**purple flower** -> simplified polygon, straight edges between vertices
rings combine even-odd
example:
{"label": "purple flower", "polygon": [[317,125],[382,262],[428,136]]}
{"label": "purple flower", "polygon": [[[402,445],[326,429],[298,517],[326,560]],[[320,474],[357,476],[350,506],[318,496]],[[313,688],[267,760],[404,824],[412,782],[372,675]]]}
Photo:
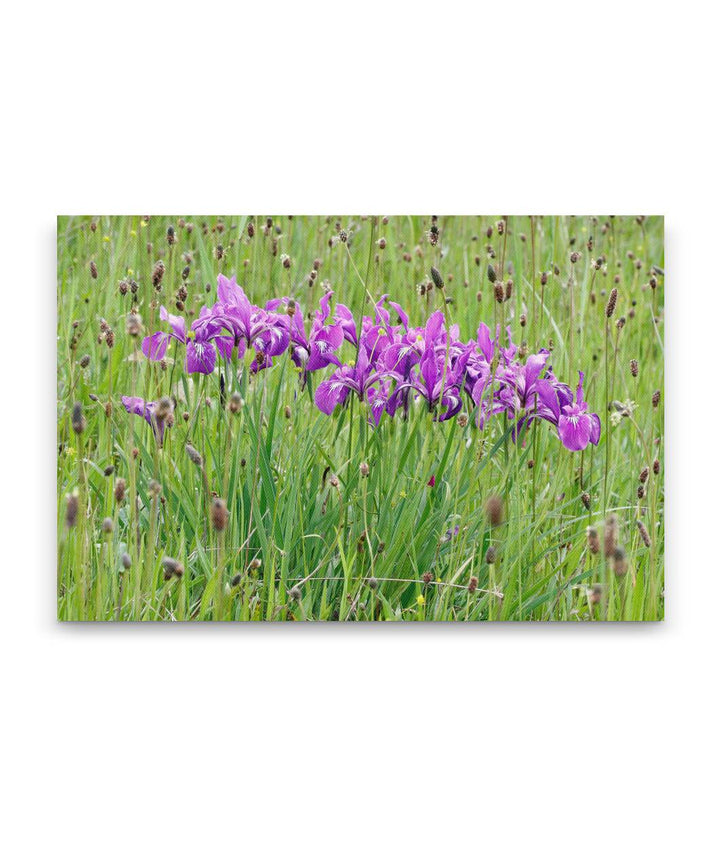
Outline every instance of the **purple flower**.
{"label": "purple flower", "polygon": [[156,438],[161,446],[163,441],[164,434],[166,427],[170,427],[172,423],[158,422],[154,417],[154,413],[157,406],[157,402],[145,402],[142,398],[135,396],[122,396],[121,401],[127,412],[144,417],[153,430]]}
{"label": "purple flower", "polygon": [[250,303],[242,288],[237,284],[234,276],[231,280],[219,273],[218,278],[218,301],[208,314],[210,318],[233,335],[233,345],[238,348],[238,356],[242,359],[247,348],[252,347],[261,358],[256,362],[256,368],[264,368],[272,363],[271,357],[282,354],[287,348],[290,340],[290,317],[266,311]]}
{"label": "purple flower", "polygon": [[226,359],[232,347],[232,338],[222,335],[221,328],[208,314],[201,313],[200,318],[193,322],[189,333],[186,332],[185,317],[169,314],[164,306],[160,306],[160,319],[170,323],[170,332],[157,332],[145,338],[142,344],[142,351],[149,360],[158,361],[165,357],[171,338],[185,346],[186,350],[185,366],[189,373],[209,374],[214,370],[216,359],[216,347]]}
{"label": "purple flower", "polygon": [[339,404],[343,404],[351,392],[355,393],[361,401],[366,400],[368,392],[383,376],[388,374],[374,368],[370,363],[365,345],[361,343],[359,347],[357,363],[343,365],[326,380],[318,385],[315,395],[315,403],[322,412],[330,415]]}
{"label": "purple flower", "polygon": [[565,447],[571,451],[581,451],[590,443],[597,445],[600,439],[601,425],[598,415],[587,413],[587,404],[584,400],[583,391],[584,373],[580,371],[575,403],[569,403],[564,405],[559,415],[557,424],[558,436]]}

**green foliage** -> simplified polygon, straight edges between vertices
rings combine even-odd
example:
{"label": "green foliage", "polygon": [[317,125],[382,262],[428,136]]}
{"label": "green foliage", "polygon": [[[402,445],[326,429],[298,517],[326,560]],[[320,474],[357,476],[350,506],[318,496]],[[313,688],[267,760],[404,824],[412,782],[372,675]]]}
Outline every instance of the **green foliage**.
{"label": "green foliage", "polygon": [[[663,276],[651,270],[664,267],[662,218],[510,217],[501,236],[494,217],[439,217],[439,243],[429,240],[430,218],[290,218],[204,217],[60,217],[58,229],[58,617],[65,620],[655,620],[663,617],[663,408],[652,406],[652,394],[663,387]],[[180,284],[186,284],[185,312],[189,320],[214,301],[216,273],[235,274],[253,302],[290,294],[304,312],[315,310],[325,281],[356,314],[384,292],[402,304],[416,325],[441,306],[469,339],[480,323],[510,325],[515,341],[552,349],[553,371],[574,388],[580,368],[586,372],[585,397],[604,425],[600,445],[578,454],[564,450],[548,423],[536,423],[516,446],[501,418],[479,431],[470,410],[468,422],[434,423],[419,405],[406,420],[384,418],[377,430],[367,429],[367,415],[358,403],[328,418],[313,406],[317,374],[303,391],[287,354],[254,378],[243,364],[224,371],[225,406],[221,406],[220,374],[187,377],[171,346],[166,366],[147,362],[140,351],[141,336],[159,329],[159,304],[174,309]],[[145,420],[127,414],[119,401],[123,394],[176,399],[175,422],[159,449]],[[604,519],[616,514],[618,540],[626,552],[627,570],[603,554]],[[499,280],[513,279],[511,300],[498,305],[487,277],[488,261],[497,267]],[[224,532],[214,532],[209,514],[213,495],[226,499],[230,519]],[[489,496],[502,497],[505,521],[491,528],[483,509]],[[87,428],[77,436],[70,424],[74,402],[82,402]],[[126,331],[126,317],[136,306],[145,330],[135,338]],[[80,509],[75,526],[66,526],[67,496],[77,493]],[[421,294],[433,265],[442,273],[445,287]],[[152,289],[152,267],[161,258],[166,267],[159,293]],[[617,277],[618,307],[608,322],[604,306]],[[113,348],[98,338],[102,318],[114,332]],[[201,452],[203,467],[193,464],[184,450],[188,441]],[[600,552],[588,548],[587,527],[597,527]],[[651,467],[644,496],[638,498],[639,472]],[[245,403],[235,414],[226,405],[235,390]],[[612,401],[625,402],[627,415],[611,418]],[[119,282],[137,281],[137,293],[120,294]],[[181,564],[183,573],[166,573],[166,556]],[[117,478],[127,482],[121,502],[114,495]],[[636,521],[644,521],[651,545],[646,547]],[[348,243],[337,241],[337,223],[350,234]],[[169,246],[165,235],[172,224],[177,242]],[[321,262],[314,282],[310,276],[315,258]],[[112,532],[103,534],[102,521],[113,520]],[[630,373],[630,359],[638,360],[638,377]]]}

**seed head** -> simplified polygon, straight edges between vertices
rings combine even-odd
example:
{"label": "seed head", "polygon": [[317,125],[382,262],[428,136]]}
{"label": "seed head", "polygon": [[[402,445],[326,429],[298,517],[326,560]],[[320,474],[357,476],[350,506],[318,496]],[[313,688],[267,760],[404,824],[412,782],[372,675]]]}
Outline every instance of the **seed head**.
{"label": "seed head", "polygon": [[368,463],[363,461],[359,464],[359,469],[361,477],[368,478],[370,470]]}
{"label": "seed head", "polygon": [[66,510],[65,521],[67,528],[72,528],[76,525],[79,506],[79,502],[78,495],[74,493],[67,495],[66,504]]}
{"label": "seed head", "polygon": [[202,467],[203,463],[203,460],[201,455],[196,448],[189,443],[186,443],[186,452],[190,461],[198,467]]}
{"label": "seed head", "polygon": [[632,377],[637,377],[639,372],[639,365],[637,359],[631,359],[630,364],[630,370]]}
{"label": "seed head", "polygon": [[437,268],[433,266],[430,270],[432,280],[434,284],[437,288],[442,290],[444,287],[444,282],[443,278]]}
{"label": "seed head", "polygon": [[645,466],[641,471],[639,475],[639,479],[641,484],[647,482],[649,475],[649,467]]}
{"label": "seed head", "polygon": [[487,278],[491,283],[495,283],[497,278],[496,272],[494,267],[492,264],[488,264],[487,269]]}
{"label": "seed head", "polygon": [[244,402],[239,392],[236,391],[231,394],[229,404],[229,409],[232,413],[236,413],[240,410],[244,403]]}
{"label": "seed head", "polygon": [[641,537],[644,544],[647,548],[651,548],[651,539],[648,531],[643,521],[638,519],[636,522]]}
{"label": "seed head", "polygon": [[126,331],[129,336],[134,337],[139,336],[142,331],[142,320],[139,314],[135,312],[130,312],[126,318]]}
{"label": "seed head", "polygon": [[588,510],[590,510],[590,506],[591,502],[590,494],[587,492],[583,492],[581,496],[581,500],[584,506]]}
{"label": "seed head", "polygon": [[548,281],[548,273],[544,271],[541,274],[540,282],[541,280],[541,285],[546,285]]}
{"label": "seed head", "polygon": [[660,390],[656,390],[653,394],[652,397],[652,404],[653,408],[657,408],[659,406],[661,393],[660,394]]}
{"label": "seed head", "polygon": [[498,495],[493,495],[488,498],[485,508],[488,521],[492,527],[496,527],[502,523],[504,518],[504,506],[502,498]]}
{"label": "seed head", "polygon": [[80,367],[84,369],[87,368],[90,363],[90,356],[86,354],[80,358],[79,363]]}
{"label": "seed head", "polygon": [[82,404],[80,402],[76,402],[73,406],[71,421],[72,428],[75,433],[79,435],[83,433],[86,427],[86,421],[83,412]]}
{"label": "seed head", "polygon": [[660,471],[660,463],[659,459],[655,459],[653,462],[653,474],[658,475]]}
{"label": "seed head", "polygon": [[496,281],[494,287],[494,293],[495,299],[498,304],[502,304],[505,299],[505,295],[502,282]]}
{"label": "seed head", "polygon": [[590,553],[595,554],[599,553],[600,547],[598,532],[596,528],[592,526],[588,526],[586,532],[587,538],[587,542]]}
{"label": "seed head", "polygon": [[505,284],[505,301],[510,300],[512,293],[514,283],[512,279],[508,279]]}
{"label": "seed head", "polygon": [[153,268],[152,275],[152,283],[154,288],[159,291],[161,282],[164,275],[165,269],[164,263],[160,260],[155,263]]}
{"label": "seed head", "polygon": [[113,521],[111,517],[105,517],[102,523],[102,530],[103,534],[112,534],[114,526]]}
{"label": "seed head", "polygon": [[477,577],[473,576],[469,580],[468,589],[469,593],[475,592],[478,586],[478,581]]}
{"label": "seed head", "polygon": [[122,478],[117,478],[115,484],[114,489],[114,493],[115,501],[119,504],[123,502],[125,496],[126,486],[126,481]]}
{"label": "seed head", "polygon": [[604,553],[607,558],[611,557],[617,544],[618,528],[618,520],[616,514],[610,514],[605,521],[604,534]]}
{"label": "seed head", "polygon": [[372,590],[376,590],[378,587],[378,581],[375,577],[372,577],[368,578],[367,583],[368,587]]}
{"label": "seed head", "polygon": [[184,567],[177,559],[166,556],[162,559],[161,564],[164,570],[164,578],[167,582],[174,577],[179,578],[184,574]]}
{"label": "seed head", "polygon": [[607,318],[611,318],[614,313],[616,307],[618,294],[618,289],[614,287],[611,291],[606,307],[605,313]]}
{"label": "seed head", "polygon": [[612,557],[614,573],[618,576],[624,576],[627,572],[628,569],[626,553],[622,547],[618,545],[615,549]]}
{"label": "seed head", "polygon": [[487,564],[491,565],[495,563],[497,558],[497,549],[493,546],[489,546],[486,552],[485,559]]}
{"label": "seed head", "polygon": [[98,270],[95,261],[91,261],[90,264],[90,272],[91,276],[94,280],[98,278]]}
{"label": "seed head", "polygon": [[259,569],[262,565],[262,559],[256,557],[256,558],[252,559],[248,566],[248,570],[254,571]]}
{"label": "seed head", "polygon": [[124,570],[129,570],[132,564],[132,559],[128,552],[124,552],[121,557],[121,563]]}
{"label": "seed head", "polygon": [[211,519],[213,527],[217,532],[221,532],[225,530],[228,521],[229,515],[225,501],[220,498],[214,498],[211,509]]}
{"label": "seed head", "polygon": [[462,428],[466,427],[468,423],[468,416],[465,412],[461,412],[457,418],[458,425]]}

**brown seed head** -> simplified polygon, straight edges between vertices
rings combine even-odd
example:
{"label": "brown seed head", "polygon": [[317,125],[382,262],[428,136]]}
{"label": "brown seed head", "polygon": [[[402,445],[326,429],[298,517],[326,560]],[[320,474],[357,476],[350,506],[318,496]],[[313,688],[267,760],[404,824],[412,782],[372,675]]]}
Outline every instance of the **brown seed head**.
{"label": "brown seed head", "polygon": [[592,526],[588,526],[586,531],[588,548],[592,554],[597,554],[600,550],[600,543],[597,529]]}
{"label": "brown seed head", "polygon": [[485,508],[488,521],[491,526],[495,527],[501,524],[504,518],[504,504],[502,498],[498,495],[493,495],[488,498]]}
{"label": "brown seed head", "polygon": [[614,514],[610,514],[605,521],[604,534],[604,553],[607,558],[611,557],[617,544],[618,530],[618,517]]}
{"label": "brown seed head", "polygon": [[201,455],[196,448],[189,443],[186,443],[186,452],[190,461],[198,467],[202,467],[203,463],[203,460]]}
{"label": "brown seed head", "polygon": [[610,293],[605,312],[607,318],[611,318],[614,313],[616,307],[618,294],[618,288],[613,288]]}
{"label": "brown seed head", "polygon": [[72,528],[76,525],[79,506],[79,502],[78,495],[74,493],[67,495],[66,502],[66,510],[65,521],[67,528]]}
{"label": "brown seed head", "polygon": [[213,527],[217,532],[221,532],[225,530],[228,521],[229,515],[225,501],[220,498],[214,498],[211,509],[211,519]]}
{"label": "brown seed head", "polygon": [[86,421],[83,412],[82,404],[80,402],[76,402],[73,406],[71,421],[72,428],[75,433],[79,435],[84,432],[86,425]]}
{"label": "brown seed head", "polygon": [[651,539],[648,531],[643,521],[638,519],[636,522],[641,537],[644,544],[647,548],[651,548]]}
{"label": "brown seed head", "polygon": [[119,504],[123,502],[125,496],[126,486],[126,482],[124,478],[117,478],[115,484],[114,489],[114,493],[115,501]]}

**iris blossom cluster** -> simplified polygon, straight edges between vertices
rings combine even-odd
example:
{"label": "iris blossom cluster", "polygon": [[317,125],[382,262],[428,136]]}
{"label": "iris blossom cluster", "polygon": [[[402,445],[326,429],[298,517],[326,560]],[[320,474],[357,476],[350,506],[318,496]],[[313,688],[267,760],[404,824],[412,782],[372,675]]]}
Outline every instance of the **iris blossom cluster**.
{"label": "iris blossom cluster", "polygon": [[[145,338],[141,349],[149,360],[163,360],[171,342],[184,351],[186,372],[210,374],[219,360],[230,361],[251,352],[250,372],[256,373],[272,366],[274,360],[287,351],[298,372],[303,389],[310,373],[330,367],[333,372],[318,384],[314,396],[316,406],[328,416],[354,397],[366,404],[369,420],[377,427],[383,417],[406,416],[413,402],[422,401],[434,420],[445,421],[457,416],[466,402],[480,428],[492,417],[504,413],[513,424],[513,438],[538,418],[552,424],[565,448],[576,452],[599,442],[601,426],[597,414],[589,413],[583,390],[584,374],[580,372],[576,393],[554,376],[547,350],[521,357],[507,327],[507,344],[502,346],[499,324],[493,336],[489,327],[481,322],[474,340],[461,341],[458,324],[450,324],[442,311],[433,312],[422,327],[411,326],[403,307],[383,296],[375,303],[373,316],[363,316],[359,325],[349,308],[339,303],[331,310],[332,291],[324,295],[316,312],[305,320],[298,305],[290,297],[271,300],[262,308],[252,304],[234,278],[218,275],[217,301],[211,308],[204,307],[188,331],[184,319],[161,308],[160,317],[169,327]],[[144,414],[155,405],[133,399],[128,411]],[[352,358],[343,360],[339,355],[343,345]]]}

